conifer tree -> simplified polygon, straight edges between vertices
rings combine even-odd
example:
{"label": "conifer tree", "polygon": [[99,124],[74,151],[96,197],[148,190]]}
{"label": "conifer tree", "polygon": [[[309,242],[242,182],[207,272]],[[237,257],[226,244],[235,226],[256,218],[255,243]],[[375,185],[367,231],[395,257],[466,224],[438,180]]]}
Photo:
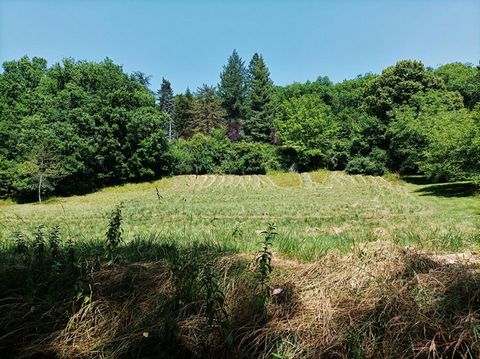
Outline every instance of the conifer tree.
{"label": "conifer tree", "polygon": [[246,89],[246,71],[244,63],[235,49],[229,58],[227,64],[223,67],[223,71],[220,75],[220,81],[218,93],[222,101],[222,107],[225,109],[229,128],[233,130],[229,132],[230,139],[238,139],[238,133],[234,133],[233,129],[238,129],[241,122],[244,117],[245,111]]}
{"label": "conifer tree", "polygon": [[159,100],[159,104],[160,110],[168,115],[169,119],[167,123],[167,127],[168,139],[171,141],[174,137],[174,113],[173,92],[170,82],[164,78],[162,78],[162,82],[160,90],[158,92]]}
{"label": "conifer tree", "polygon": [[243,124],[243,129],[246,140],[251,141],[270,142],[271,140],[273,125],[273,105],[272,101],[273,91],[273,83],[269,76],[269,71],[261,55],[255,53],[249,65],[247,80],[248,89],[247,96],[247,114]]}
{"label": "conifer tree", "polygon": [[192,135],[188,130],[191,126],[193,120],[194,102],[194,98],[189,88],[187,88],[185,94],[176,95],[174,98],[174,121],[175,125],[176,133],[179,137],[187,138]]}
{"label": "conifer tree", "polygon": [[215,88],[204,84],[204,85],[197,90],[194,103],[193,120],[186,129],[191,134],[196,133],[211,134],[213,129],[225,126],[225,119],[226,115],[224,110],[221,105],[221,101],[216,94]]}

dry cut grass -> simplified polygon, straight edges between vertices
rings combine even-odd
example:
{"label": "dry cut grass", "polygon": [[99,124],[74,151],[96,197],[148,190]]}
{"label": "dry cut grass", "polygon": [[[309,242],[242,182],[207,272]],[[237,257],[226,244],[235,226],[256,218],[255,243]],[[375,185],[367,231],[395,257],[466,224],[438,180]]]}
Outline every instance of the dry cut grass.
{"label": "dry cut grass", "polygon": [[221,257],[216,264],[225,298],[226,325],[209,325],[204,302],[187,302],[172,316],[172,301],[182,288],[171,265],[165,262],[143,263],[105,267],[91,274],[93,300],[79,308],[64,327],[28,348],[28,355],[48,354],[63,358],[132,358],[153,355],[157,357],[198,357],[319,358],[475,358],[480,356],[480,287],[479,258],[473,254],[466,260],[445,261],[442,257],[400,248],[390,243],[376,243],[356,246],[349,255],[330,254],[320,262],[306,264],[275,258],[270,283],[271,291],[263,305],[259,303],[253,267],[247,255],[233,255]]}

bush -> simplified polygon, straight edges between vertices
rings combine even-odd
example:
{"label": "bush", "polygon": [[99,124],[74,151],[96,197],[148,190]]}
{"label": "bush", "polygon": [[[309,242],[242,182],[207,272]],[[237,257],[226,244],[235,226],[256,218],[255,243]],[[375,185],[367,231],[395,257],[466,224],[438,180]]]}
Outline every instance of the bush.
{"label": "bush", "polygon": [[240,174],[265,174],[267,170],[276,170],[280,168],[278,155],[274,146],[269,144],[239,142],[233,143],[227,139],[219,131],[211,136],[207,136],[199,134],[195,135],[189,140],[177,140],[171,147],[170,154],[173,159],[173,174],[198,174],[217,173]]}
{"label": "bush", "polygon": [[387,171],[386,164],[387,160],[387,156],[386,151],[376,148],[366,157],[358,156],[349,161],[346,167],[345,171],[350,174],[382,175]]}
{"label": "bush", "polygon": [[239,143],[233,143],[232,146],[231,157],[226,164],[227,169],[227,173],[243,175],[246,174],[265,174],[269,170],[275,170],[280,167],[275,149],[272,145],[257,143],[249,143],[241,142]]}
{"label": "bush", "polygon": [[335,149],[331,149],[323,150],[319,148],[309,148],[298,146],[281,146],[278,151],[280,157],[281,167],[286,170],[303,172],[321,169],[328,169],[330,170],[343,169],[348,155],[342,143],[338,142],[334,143]]}
{"label": "bush", "polygon": [[215,133],[211,136],[206,136],[202,134],[197,134],[188,140],[178,140],[172,147],[171,154],[173,158],[173,174],[196,174],[219,173],[225,172],[225,158],[230,158],[231,144],[227,138],[222,138],[220,134]]}

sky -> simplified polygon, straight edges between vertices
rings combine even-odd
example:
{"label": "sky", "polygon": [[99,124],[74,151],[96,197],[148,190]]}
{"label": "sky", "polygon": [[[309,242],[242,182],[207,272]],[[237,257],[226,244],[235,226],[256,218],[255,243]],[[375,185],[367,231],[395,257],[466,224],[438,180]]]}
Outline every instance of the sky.
{"label": "sky", "polygon": [[376,73],[402,59],[417,59],[432,67],[455,61],[478,64],[480,59],[480,0],[271,0],[135,0],[0,0],[0,62],[17,59],[24,55],[45,57],[51,65],[69,56],[79,60],[102,61],[106,56],[122,66],[126,72],[141,71],[152,76],[151,89],[158,90],[163,76],[170,81],[176,93],[185,91],[187,87],[194,90],[203,84],[217,84],[222,67],[235,48],[247,64],[255,52],[262,53],[270,70],[272,80],[278,85],[314,80],[319,76],[329,76],[332,81],[337,82],[370,72]]}

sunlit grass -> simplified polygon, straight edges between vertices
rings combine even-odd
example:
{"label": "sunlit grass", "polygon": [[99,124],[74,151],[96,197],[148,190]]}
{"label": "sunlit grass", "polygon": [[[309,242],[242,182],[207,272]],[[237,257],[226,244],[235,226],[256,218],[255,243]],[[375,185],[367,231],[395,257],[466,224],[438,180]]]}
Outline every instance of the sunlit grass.
{"label": "sunlit grass", "polygon": [[321,171],[317,171],[309,173],[310,176],[313,182],[320,185],[326,183],[327,180],[330,172],[326,170],[319,170]]}
{"label": "sunlit grass", "polygon": [[9,201],[0,202],[0,238],[8,240],[14,231],[31,231],[40,224],[61,227],[63,236],[79,241],[90,242],[104,238],[108,214],[117,203],[124,202],[124,227],[126,240],[153,235],[160,242],[174,241],[182,245],[209,242],[240,252],[254,252],[258,247],[259,233],[272,221],[276,224],[279,234],[274,249],[280,256],[308,261],[318,259],[328,252],[348,252],[354,243],[374,241],[388,241],[434,251],[458,251],[464,248],[477,248],[480,200],[473,195],[443,197],[438,193],[432,194],[428,184],[419,185],[400,181],[390,181],[380,177],[350,175],[340,172],[319,171],[307,174],[294,173],[242,176],[209,175],[203,176],[179,176],[148,183],[141,183],[107,188],[99,192],[86,195],[51,199],[42,204],[15,204]]}
{"label": "sunlit grass", "polygon": [[269,173],[268,176],[274,183],[280,187],[300,187],[302,183],[300,176],[298,173]]}

